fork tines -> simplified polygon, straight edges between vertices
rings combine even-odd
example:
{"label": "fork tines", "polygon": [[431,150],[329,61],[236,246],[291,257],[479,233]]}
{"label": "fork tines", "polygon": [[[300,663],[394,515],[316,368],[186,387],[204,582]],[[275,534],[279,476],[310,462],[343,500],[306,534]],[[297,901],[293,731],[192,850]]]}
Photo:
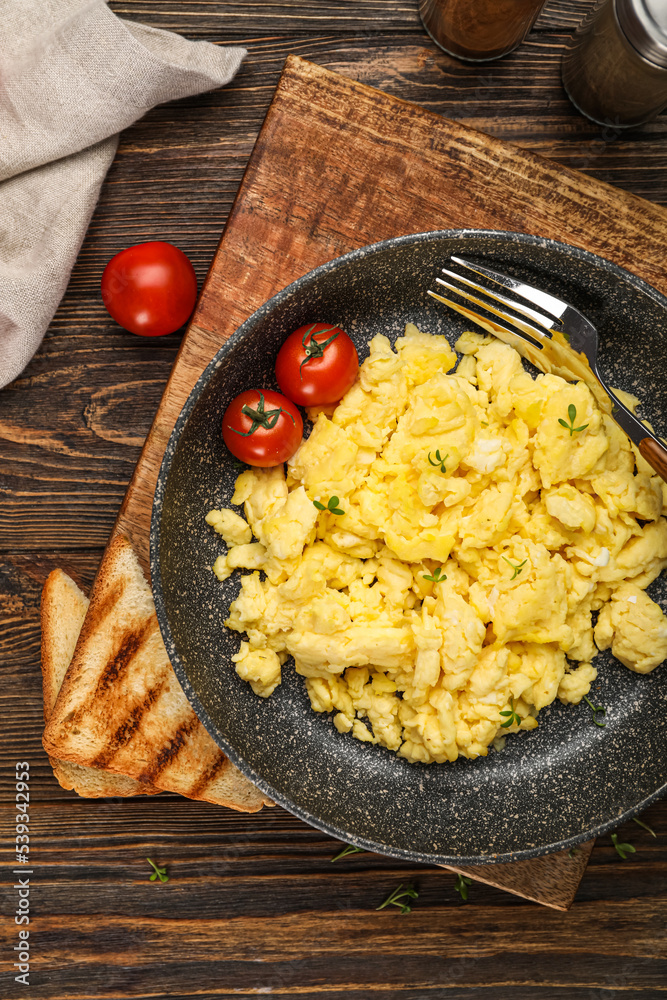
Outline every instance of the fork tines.
{"label": "fork tines", "polygon": [[[484,323],[485,317],[456,300],[429,290],[428,294],[490,331],[495,332],[490,324],[498,325],[498,321],[505,332],[530,340],[539,348],[541,339],[549,337],[553,329],[561,325],[557,315],[540,311],[502,293],[498,288],[507,288],[522,299],[527,299],[518,289],[522,284],[492,270],[453,256],[453,261],[484,280],[474,280],[447,268],[442,268],[442,272],[451,280],[436,278],[437,283],[467,301],[475,304],[494,318]],[[544,293],[544,305],[551,304],[551,297]]]}

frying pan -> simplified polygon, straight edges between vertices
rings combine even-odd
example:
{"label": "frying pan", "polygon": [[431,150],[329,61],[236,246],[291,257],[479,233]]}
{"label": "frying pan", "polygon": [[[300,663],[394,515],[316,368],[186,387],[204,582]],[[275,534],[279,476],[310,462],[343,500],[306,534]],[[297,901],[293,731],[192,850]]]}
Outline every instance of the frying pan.
{"label": "frying pan", "polygon": [[[599,673],[590,698],[606,708],[604,729],[595,725],[589,707],[553,704],[540,712],[538,729],[509,737],[503,750],[478,759],[426,765],[409,763],[382,747],[365,744],[335,730],[329,715],[313,713],[302,678],[285,664],[282,683],[268,699],[260,699],[235,673],[231,659],[240,637],[222,626],[240,586],[237,573],[220,585],[209,568],[221,550],[219,540],[203,520],[208,509],[229,505],[238,470],[231,465],[220,435],[220,419],[230,399],[247,387],[276,388],[273,366],[278,349],[292,329],[322,319],[346,329],[363,360],[370,337],[381,332],[394,341],[409,320],[425,331],[444,335],[453,344],[466,322],[428,298],[426,291],[451,253],[489,264],[568,300],[593,321],[600,334],[600,368],[612,385],[641,396],[644,417],[664,430],[667,388],[667,299],[639,278],[589,252],[537,237],[507,232],[466,230],[425,233],[397,238],[354,251],[304,276],[263,305],[224,345],[200,377],[175,426],[159,474],[151,525],[151,567],[156,609],[167,651],[183,689],[211,736],[238,767],[270,797],[303,820],[340,839],[372,851],[426,863],[473,864],[519,860],[566,848],[620,824],[665,792],[667,670],[659,668],[646,677],[635,674],[603,652],[594,660]],[[667,589],[661,576],[648,591],[665,608]]]}

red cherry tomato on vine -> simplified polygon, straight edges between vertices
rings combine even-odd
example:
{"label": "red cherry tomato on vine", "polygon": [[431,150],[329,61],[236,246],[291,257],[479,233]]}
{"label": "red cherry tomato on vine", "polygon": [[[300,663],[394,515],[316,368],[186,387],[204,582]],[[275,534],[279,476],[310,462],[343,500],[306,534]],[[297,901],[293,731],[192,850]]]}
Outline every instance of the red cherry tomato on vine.
{"label": "red cherry tomato on vine", "polygon": [[338,402],[355,381],[359,365],[357,352],[350,338],[341,328],[324,323],[311,323],[297,329],[287,339],[279,350],[275,368],[277,382],[284,394],[301,406],[323,405]]}
{"label": "red cherry tomato on vine", "polygon": [[113,319],[126,330],[142,336],[161,336],[174,332],[185,323],[193,311],[197,295],[197,280],[192,264],[181,250],[169,243],[156,241],[134,245],[120,252],[109,261],[102,276],[101,289],[104,304]]}
{"label": "red cherry tomato on vine", "polygon": [[254,389],[242,392],[232,400],[225,412],[222,423],[222,437],[230,452],[242,461],[252,466],[269,467],[281,464],[292,456],[301,442],[303,430],[302,418],[297,408],[289,399],[275,391]]}

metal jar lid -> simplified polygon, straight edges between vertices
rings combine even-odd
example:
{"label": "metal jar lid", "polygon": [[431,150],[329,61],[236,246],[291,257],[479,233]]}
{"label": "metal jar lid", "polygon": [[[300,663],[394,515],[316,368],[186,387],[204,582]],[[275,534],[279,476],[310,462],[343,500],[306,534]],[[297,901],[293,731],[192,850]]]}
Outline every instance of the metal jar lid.
{"label": "metal jar lid", "polygon": [[667,69],[667,0],[616,0],[616,13],[620,27],[628,40],[640,56],[660,67]]}

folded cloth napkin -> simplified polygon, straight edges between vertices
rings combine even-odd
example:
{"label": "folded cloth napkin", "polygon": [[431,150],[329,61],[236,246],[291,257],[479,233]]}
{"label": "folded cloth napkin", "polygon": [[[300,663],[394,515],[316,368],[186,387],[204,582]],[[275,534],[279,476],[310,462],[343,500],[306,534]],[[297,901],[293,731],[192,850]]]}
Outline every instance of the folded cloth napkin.
{"label": "folded cloth napkin", "polygon": [[0,5],[0,353],[0,387],[15,379],[36,351],[63,294],[97,200],[101,184],[115,154],[119,132],[157,104],[203,92],[231,81],[247,51],[242,48],[227,48],[204,42],[190,42],[175,34],[117,18],[101,0],[1,0]]}

